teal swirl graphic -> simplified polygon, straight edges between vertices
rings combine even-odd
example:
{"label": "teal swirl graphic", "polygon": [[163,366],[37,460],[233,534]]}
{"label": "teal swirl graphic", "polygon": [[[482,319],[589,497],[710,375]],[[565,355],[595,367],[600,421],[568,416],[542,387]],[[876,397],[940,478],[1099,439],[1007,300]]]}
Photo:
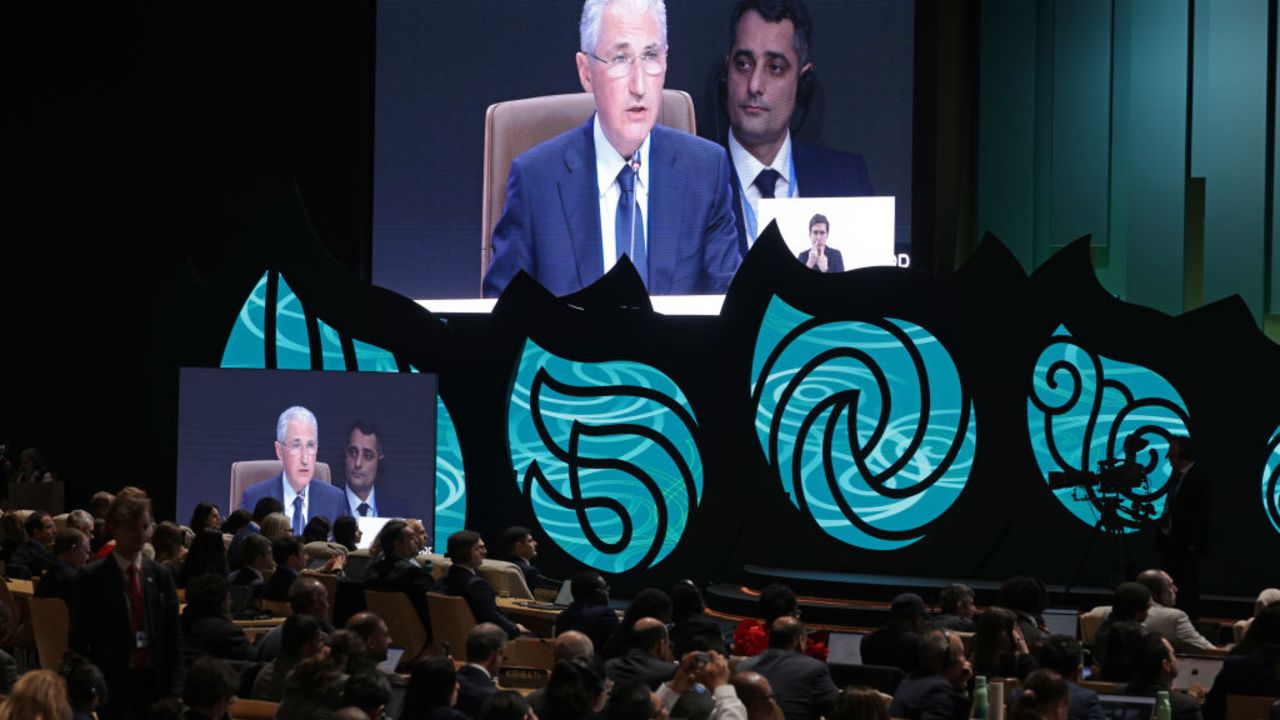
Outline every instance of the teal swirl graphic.
{"label": "teal swirl graphic", "polygon": [[649,365],[627,361],[585,363],[559,358],[527,339],[521,354],[508,409],[508,430],[511,458],[518,484],[546,534],[569,554],[597,570],[614,573],[657,565],[674,549],[703,493],[703,469],[695,438],[696,419],[683,392],[670,377]]}
{"label": "teal swirl graphic", "polygon": [[925,537],[928,526],[949,509],[964,489],[971,469],[976,445],[976,425],[972,402],[946,349],[929,331],[909,321],[888,318],[877,321],[821,321],[794,308],[776,296],[770,302],[757,337],[752,370],[756,435],[794,507],[810,515],[823,531],[846,544],[870,550],[890,550],[906,547]]}
{"label": "teal swirl graphic", "polygon": [[1268,454],[1262,480],[1262,499],[1266,514],[1276,532],[1280,534],[1280,427],[1279,425],[1268,443],[1267,450]]}
{"label": "teal swirl graphic", "polygon": [[[1131,533],[1140,529],[1145,521],[1163,514],[1170,468],[1163,460],[1171,436],[1188,434],[1188,414],[1181,396],[1165,378],[1148,368],[1103,357],[1078,344],[1064,326],[1059,326],[1048,340],[1036,362],[1027,409],[1028,427],[1038,466],[1056,498],[1082,522],[1116,533]],[[1149,443],[1134,459],[1145,478],[1138,486],[1124,487],[1082,483],[1069,487],[1052,487],[1051,474],[1099,470],[1099,463],[1122,459],[1125,439],[1131,435]]]}

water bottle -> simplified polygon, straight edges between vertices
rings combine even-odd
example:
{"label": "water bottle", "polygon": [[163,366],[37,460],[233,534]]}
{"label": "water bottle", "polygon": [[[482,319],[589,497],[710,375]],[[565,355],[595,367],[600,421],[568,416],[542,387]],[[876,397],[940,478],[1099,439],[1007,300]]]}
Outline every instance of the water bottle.
{"label": "water bottle", "polygon": [[[987,680],[986,676],[975,676],[975,682],[973,708],[972,717],[975,720],[987,720],[989,711],[989,702]],[[1167,717],[1161,720],[1168,720]]]}
{"label": "water bottle", "polygon": [[1172,712],[1169,691],[1162,690],[1158,692],[1157,701],[1156,716],[1157,720],[1171,720]]}

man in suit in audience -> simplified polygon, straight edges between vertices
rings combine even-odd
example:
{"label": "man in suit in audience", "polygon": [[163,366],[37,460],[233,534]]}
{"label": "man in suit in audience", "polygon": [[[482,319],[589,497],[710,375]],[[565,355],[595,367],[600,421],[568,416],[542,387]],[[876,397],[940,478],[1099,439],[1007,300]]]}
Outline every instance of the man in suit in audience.
{"label": "man in suit in audience", "polygon": [[117,543],[110,555],[85,567],[78,577],[70,606],[69,648],[90,659],[102,672],[111,692],[98,714],[102,720],[146,717],[147,708],[156,700],[177,695],[181,686],[182,653],[178,619],[178,602],[174,581],[168,570],[145,558],[142,552],[153,526],[147,498],[123,493],[113,501],[106,518],[107,527]]}
{"label": "man in suit in audience", "polygon": [[345,452],[345,498],[349,511],[342,514],[357,517],[406,518],[409,513],[407,504],[386,489],[384,481],[379,485],[380,475],[385,478],[385,454],[382,434],[376,426],[357,419],[349,428],[348,441]]}
{"label": "man in suit in audience", "polygon": [[[327,591],[323,584],[314,577],[302,576],[290,586],[288,598],[293,616],[304,615],[314,617],[320,625],[323,640],[332,629],[324,619],[329,613],[329,599]],[[282,625],[277,625],[260,638],[257,644],[257,661],[262,662],[271,662],[280,654],[282,642]]]}
{"label": "man in suit in audience", "polygon": [[670,651],[667,628],[661,621],[647,616],[636,621],[633,626],[633,645],[624,655],[608,660],[605,667],[607,676],[617,685],[636,683],[643,684],[654,690],[662,683],[673,678],[677,668]]}
{"label": "man in suit in audience", "polygon": [[827,664],[804,654],[805,631],[802,623],[796,617],[784,616],[774,620],[769,631],[769,648],[759,655],[743,661],[738,668],[740,672],[756,672],[767,679],[787,720],[816,720],[819,716],[828,715],[839,691],[833,682]]}
{"label": "man in suit in audience", "polygon": [[282,503],[284,514],[289,518],[293,534],[301,537],[308,519],[322,515],[330,520],[348,514],[344,492],[336,487],[324,482],[313,482],[318,450],[318,423],[313,413],[304,407],[294,406],[283,411],[277,420],[275,452],[284,467],[280,474],[254,484],[243,490],[240,507],[252,507],[263,497],[270,497]]}
{"label": "man in suit in audience", "polygon": [[411,602],[429,639],[431,635],[431,626],[426,597],[426,593],[432,590],[434,585],[431,573],[414,559],[417,553],[412,531],[406,522],[399,520],[392,520],[385,525],[379,537],[381,555],[378,561],[370,565],[364,578],[365,588],[369,590],[404,593]]}
{"label": "man in suit in audience", "polygon": [[504,661],[507,642],[507,632],[493,623],[479,623],[468,632],[466,640],[467,663],[456,671],[458,685],[456,709],[471,718],[479,718],[481,706],[486,698],[497,692],[496,679]]}
{"label": "man in suit in audience", "polygon": [[362,656],[348,660],[347,672],[351,675],[364,671],[372,672],[377,671],[377,664],[387,660],[392,640],[386,622],[373,612],[365,611],[354,614],[347,622],[345,628],[354,632],[364,641],[365,650]]}
{"label": "man in suit in audience", "polygon": [[57,529],[52,517],[46,512],[37,510],[32,512],[26,519],[24,525],[28,539],[12,553],[7,565],[10,573],[17,577],[28,578],[39,577],[53,565],[53,559],[48,548],[54,541]]}
{"label": "man in suit in audience", "polygon": [[252,597],[259,598],[266,587],[266,576],[274,567],[271,543],[262,535],[254,534],[245,538],[240,547],[241,555],[240,569],[228,574],[227,580],[231,585],[249,587],[252,591]]}
{"label": "man in suit in audience", "polygon": [[596,652],[601,652],[619,624],[618,616],[609,605],[608,588],[603,578],[597,571],[585,570],[572,577],[571,588],[573,599],[569,606],[556,616],[554,627],[557,637],[568,631],[579,631],[589,637]]}
{"label": "man in suit in audience", "polygon": [[[1157,633],[1148,633],[1142,640],[1134,661],[1134,679],[1124,689],[1123,694],[1156,697],[1160,691],[1169,691],[1173,720],[1202,720],[1201,701],[1187,692],[1172,689],[1172,683],[1178,674],[1177,660],[1172,646],[1166,638]],[[1198,694],[1202,699],[1205,690],[1199,687]]]}
{"label": "man in suit in audience", "polygon": [[293,614],[281,625],[281,641],[278,655],[260,670],[254,681],[251,693],[252,699],[273,702],[280,702],[284,694],[286,679],[291,671],[304,660],[320,656],[326,650],[325,637],[318,617],[304,614]]}
{"label": "man in suit in audience", "polygon": [[477,573],[488,553],[483,539],[478,533],[468,530],[461,530],[451,535],[447,542],[447,555],[453,563],[448,572],[437,585],[437,591],[446,594],[464,597],[478,623],[492,623],[502,628],[512,638],[529,631],[523,625],[512,622],[497,608],[495,590]]}
{"label": "man in suit in audience", "polygon": [[270,579],[266,583],[261,593],[263,599],[275,601],[284,601],[288,599],[290,587],[308,565],[309,559],[305,546],[300,537],[289,535],[279,538],[272,543],[272,553],[276,568]]}
{"label": "man in suit in audience", "polygon": [[530,561],[537,556],[537,543],[529,528],[522,526],[512,526],[505,531],[502,536],[504,559],[518,566],[523,573],[526,583],[531,591],[540,588],[558,589],[562,582],[544,576]]}
{"label": "man in suit in audience", "polygon": [[37,597],[58,597],[69,602],[79,569],[85,565],[89,557],[90,545],[88,537],[79,530],[68,527],[58,533],[54,541],[53,554],[53,563],[42,577],[33,594]]}
{"label": "man in suit in audience", "polygon": [[971,665],[965,656],[963,642],[959,636],[942,631],[934,631],[925,635],[920,642],[917,668],[898,685],[889,709],[891,717],[912,720],[962,720],[967,717],[971,702],[966,692],[966,687],[973,674]]}
{"label": "man in suit in audience", "polygon": [[1209,544],[1210,478],[1196,460],[1195,450],[1190,437],[1176,435],[1170,439],[1166,457],[1172,469],[1164,510],[1159,522],[1156,538],[1162,559],[1162,567],[1181,585],[1178,607],[1186,611],[1193,620],[1199,616],[1200,591],[1199,586],[1199,562]]}
{"label": "man in suit in audience", "polygon": [[897,596],[892,602],[888,621],[885,627],[863,637],[860,648],[863,664],[898,667],[908,674],[914,670],[919,656],[918,650],[921,634],[925,631],[926,614],[923,599],[915,593],[904,593]]}
{"label": "man in suit in audience", "polygon": [[956,583],[944,587],[940,594],[938,603],[940,614],[933,619],[932,624],[933,628],[955,631],[972,632],[976,631],[974,595],[972,589],[963,584]]}
{"label": "man in suit in audience", "polygon": [[[1080,642],[1073,637],[1062,635],[1052,635],[1042,644],[1039,659],[1039,667],[1056,671],[1067,681],[1069,692],[1067,720],[1106,720],[1097,692],[1082,687],[1078,684],[1083,666],[1082,648]],[[1011,696],[1010,706],[1015,700]]]}
{"label": "man in suit in audience", "polygon": [[1178,588],[1169,574],[1159,569],[1150,569],[1138,574],[1137,582],[1145,586],[1151,592],[1152,600],[1146,619],[1142,622],[1148,631],[1157,632],[1166,637],[1177,652],[1213,651],[1219,649],[1196,629],[1186,612],[1176,607]]}

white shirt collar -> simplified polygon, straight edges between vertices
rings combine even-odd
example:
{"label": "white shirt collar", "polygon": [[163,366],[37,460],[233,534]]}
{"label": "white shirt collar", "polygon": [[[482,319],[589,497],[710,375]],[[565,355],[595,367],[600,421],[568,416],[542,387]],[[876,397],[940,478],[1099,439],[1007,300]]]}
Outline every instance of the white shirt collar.
{"label": "white shirt collar", "polygon": [[788,130],[786,137],[773,162],[766,166],[746,149],[736,138],[733,132],[729,133],[729,148],[741,189],[752,196],[753,201],[760,199],[759,191],[752,184],[761,171],[768,167],[779,173],[779,179],[786,191],[778,195],[784,197],[792,192],[789,186],[791,181],[791,138]]}
{"label": "white shirt collar", "polygon": [[304,525],[305,523],[305,514],[307,510],[309,484],[303,488],[301,493],[294,491],[285,473],[281,472],[281,480],[283,487],[283,500],[284,512],[289,518],[292,524],[294,508],[293,509],[294,498],[301,495],[303,499],[302,507],[304,515]]}
{"label": "white shirt collar", "polygon": [[367,503],[369,506],[369,517],[380,517],[377,512],[376,495],[376,487],[370,489],[369,495],[367,500],[361,500],[357,495],[353,493],[349,486],[345,486],[345,491],[351,512],[354,517],[360,517],[357,508],[362,503]]}
{"label": "white shirt collar", "polygon": [[[621,155],[609,142],[604,134],[597,114],[593,118],[593,135],[596,160],[596,171],[598,194],[602,197],[615,182],[618,174],[627,161]],[[651,133],[641,144],[639,151],[641,164],[637,179],[639,185],[646,190],[649,184],[649,156]]]}
{"label": "white shirt collar", "polygon": [[111,556],[113,557],[122,573],[127,572],[128,567],[132,565],[140,571],[142,566],[142,562],[143,556],[141,552],[131,561],[118,552],[112,551]]}

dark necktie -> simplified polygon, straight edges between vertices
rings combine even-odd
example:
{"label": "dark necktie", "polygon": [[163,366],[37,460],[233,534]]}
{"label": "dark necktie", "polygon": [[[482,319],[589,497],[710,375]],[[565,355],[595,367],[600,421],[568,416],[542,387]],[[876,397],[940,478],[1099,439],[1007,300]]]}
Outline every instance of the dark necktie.
{"label": "dark necktie", "polygon": [[293,501],[293,516],[292,529],[295,536],[301,537],[305,525],[304,518],[303,505],[304,499],[302,494],[297,494]]}
{"label": "dark necktie", "polygon": [[759,190],[762,199],[765,198],[771,199],[775,198],[775,189],[777,180],[780,178],[780,173],[770,168],[766,168],[757,175],[752,184]]}
{"label": "dark necktie", "polygon": [[128,566],[128,583],[127,592],[130,608],[130,627],[134,641],[132,653],[132,662],[135,669],[147,667],[149,660],[149,650],[144,640],[145,636],[145,602],[141,587],[138,569],[133,563]]}
{"label": "dark necktie", "polygon": [[360,516],[363,517],[367,517],[370,509],[369,503],[363,502],[357,506],[357,510]]}
{"label": "dark necktie", "polygon": [[615,221],[615,235],[616,259],[620,259],[625,254],[630,255],[631,260],[645,285],[648,285],[647,250],[645,245],[644,224],[634,189],[637,172],[628,163],[618,174],[617,181],[621,191]]}

